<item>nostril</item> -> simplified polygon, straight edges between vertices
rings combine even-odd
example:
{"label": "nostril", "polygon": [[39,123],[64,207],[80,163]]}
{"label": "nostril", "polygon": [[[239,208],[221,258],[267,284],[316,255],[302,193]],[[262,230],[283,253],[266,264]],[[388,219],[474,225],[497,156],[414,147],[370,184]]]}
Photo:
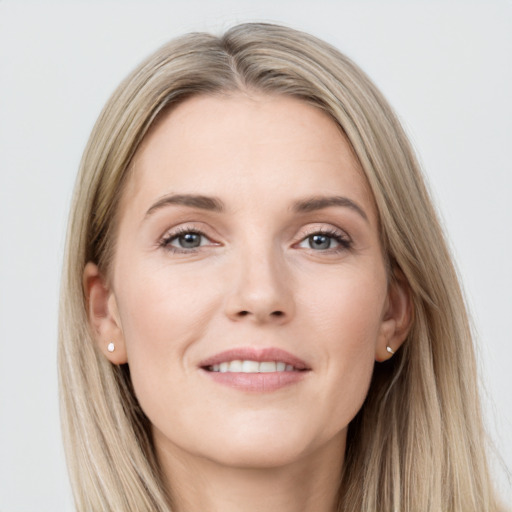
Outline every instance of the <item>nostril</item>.
{"label": "nostril", "polygon": [[[279,310],[277,310],[270,313],[271,318],[272,317],[280,317],[284,316],[284,312]],[[250,312],[246,310],[243,310],[238,312],[238,316],[243,317],[247,316],[251,314]]]}

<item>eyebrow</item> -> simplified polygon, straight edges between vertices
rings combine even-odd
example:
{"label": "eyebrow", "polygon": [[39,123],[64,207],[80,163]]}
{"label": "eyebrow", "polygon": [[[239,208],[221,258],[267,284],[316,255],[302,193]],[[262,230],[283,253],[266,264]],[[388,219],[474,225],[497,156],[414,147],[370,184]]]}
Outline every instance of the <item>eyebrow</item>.
{"label": "eyebrow", "polygon": [[[156,201],[148,210],[145,215],[146,218],[158,210],[170,205],[178,205],[210,211],[217,212],[223,212],[225,208],[223,203],[220,199],[213,197],[201,195],[187,194],[175,194],[165,196]],[[368,222],[368,217],[363,209],[357,203],[350,199],[342,196],[316,196],[297,201],[292,205],[292,210],[297,213],[306,213],[323,209],[335,206],[349,208],[359,214],[362,218]]]}
{"label": "eyebrow", "polygon": [[225,209],[221,200],[214,197],[200,195],[186,194],[177,194],[175,195],[168,195],[161,198],[149,208],[145,215],[146,218],[158,210],[170,205],[178,205],[210,211],[221,212]]}
{"label": "eyebrow", "polygon": [[306,213],[323,209],[334,206],[350,208],[361,216],[362,218],[368,222],[368,217],[362,207],[352,200],[346,197],[340,196],[316,196],[295,202],[293,206],[293,210],[298,213]]}

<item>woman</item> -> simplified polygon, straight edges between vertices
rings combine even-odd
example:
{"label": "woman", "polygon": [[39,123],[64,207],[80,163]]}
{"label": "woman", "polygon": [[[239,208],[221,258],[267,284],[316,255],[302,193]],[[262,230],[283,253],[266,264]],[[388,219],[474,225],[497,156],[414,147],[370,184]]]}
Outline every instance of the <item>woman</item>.
{"label": "woman", "polygon": [[84,154],[71,215],[61,304],[60,367],[65,442],[78,510],[284,510],[351,510],[466,511],[498,510],[486,464],[470,329],[456,275],[412,150],[394,114],[375,87],[355,65],[330,46],[306,34],[273,25],[249,24],[235,27],[219,38],[196,33],[174,40],[150,57],[123,82],[100,115]]}

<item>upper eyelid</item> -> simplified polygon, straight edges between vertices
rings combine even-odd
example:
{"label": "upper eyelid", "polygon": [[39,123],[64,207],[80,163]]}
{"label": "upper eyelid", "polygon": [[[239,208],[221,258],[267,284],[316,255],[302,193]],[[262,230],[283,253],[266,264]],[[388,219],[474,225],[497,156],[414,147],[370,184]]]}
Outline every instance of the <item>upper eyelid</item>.
{"label": "upper eyelid", "polygon": [[160,239],[161,244],[165,243],[169,243],[183,235],[183,234],[192,233],[199,235],[205,238],[209,242],[213,245],[219,245],[219,243],[215,241],[212,237],[207,235],[204,231],[198,229],[190,228],[186,228],[184,229],[177,229],[173,231],[167,231]]}
{"label": "upper eyelid", "polygon": [[204,222],[198,221],[191,221],[187,222],[183,222],[171,227],[167,227],[160,238],[161,239],[177,236],[183,233],[192,232],[203,235],[207,238],[212,238],[213,235],[209,234],[213,230],[205,225]]}
{"label": "upper eyelid", "polygon": [[[159,241],[169,240],[179,236],[183,233],[191,232],[199,234],[203,236],[210,241],[216,244],[220,244],[219,239],[223,237],[202,221],[188,221],[166,229],[159,238]],[[352,241],[352,238],[345,228],[343,229],[336,225],[328,222],[311,222],[295,230],[295,234],[292,241],[294,244],[314,234],[319,233],[330,235],[337,235]]]}
{"label": "upper eyelid", "polygon": [[330,234],[334,234],[353,240],[349,234],[346,230],[329,223],[318,223],[315,225],[310,225],[306,227],[305,233],[301,233],[296,237],[301,240],[310,236],[317,233]]}

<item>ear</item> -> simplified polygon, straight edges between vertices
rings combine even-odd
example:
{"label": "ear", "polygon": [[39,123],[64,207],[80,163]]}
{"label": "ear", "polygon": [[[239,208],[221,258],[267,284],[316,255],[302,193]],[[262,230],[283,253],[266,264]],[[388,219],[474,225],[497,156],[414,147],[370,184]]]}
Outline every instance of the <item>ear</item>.
{"label": "ear", "polygon": [[393,354],[388,351],[388,346],[393,352],[397,351],[405,340],[411,328],[413,316],[413,307],[409,285],[401,271],[395,271],[388,286],[388,293],[376,348],[375,360],[381,362],[391,358]]}
{"label": "ear", "polygon": [[[83,275],[83,287],[85,292],[89,324],[97,345],[100,350],[110,362],[117,365],[127,363],[125,342],[117,306],[116,299],[105,278],[94,263],[88,262],[85,267]],[[114,350],[110,351],[108,347],[113,342]]]}

